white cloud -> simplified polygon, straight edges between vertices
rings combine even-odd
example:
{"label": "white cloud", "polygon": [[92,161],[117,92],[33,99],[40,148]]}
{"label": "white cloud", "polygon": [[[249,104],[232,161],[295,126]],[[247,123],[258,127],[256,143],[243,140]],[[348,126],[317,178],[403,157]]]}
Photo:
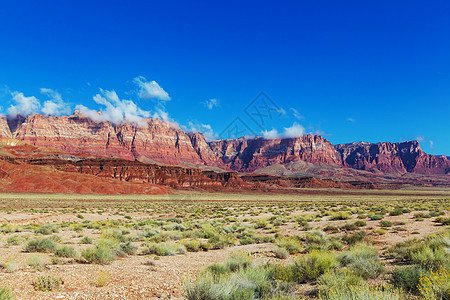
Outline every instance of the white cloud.
{"label": "white cloud", "polygon": [[416,139],[414,140],[417,140],[419,142],[424,142],[425,141],[425,137],[423,136],[418,136],[414,138]]}
{"label": "white cloud", "polygon": [[133,79],[134,83],[138,85],[139,89],[138,94],[139,97],[143,99],[154,99],[163,101],[167,101],[171,100],[171,99],[168,93],[155,81],[147,81],[146,77],[140,76]]}
{"label": "white cloud", "polygon": [[12,98],[15,103],[8,108],[7,112],[9,117],[13,118],[19,115],[24,117],[33,114],[40,112],[40,103],[37,98],[33,96],[27,97],[22,93],[16,91],[11,93]]}
{"label": "white cloud", "polygon": [[82,105],[77,105],[76,109],[77,109],[85,116],[97,122],[101,122],[108,121],[112,123],[117,124],[128,122],[134,123],[143,126],[147,125],[144,119],[150,117],[150,112],[140,109],[132,100],[121,100],[115,91],[109,91],[100,89],[101,94],[96,94],[93,98],[96,103],[106,107],[99,112],[88,108]]}
{"label": "white cloud", "polygon": [[302,136],[305,132],[305,128],[299,124],[295,122],[291,127],[284,128],[284,132],[280,133],[275,129],[268,131],[267,130],[262,132],[262,134],[265,139],[293,138]]}
{"label": "white cloud", "polygon": [[184,130],[192,132],[196,132],[200,133],[204,135],[206,141],[209,142],[217,139],[219,135],[217,135],[209,124],[202,124],[195,122],[190,122],[189,121],[188,126],[182,126]]}
{"label": "white cloud", "polygon": [[61,95],[58,92],[51,89],[43,88],[41,88],[40,92],[51,98],[51,99],[44,102],[44,107],[42,108],[42,112],[47,115],[66,115],[71,113],[71,109],[70,109],[69,105],[64,102]]}
{"label": "white cloud", "polygon": [[432,140],[430,140],[429,143],[431,149],[434,149],[434,141]]}
{"label": "white cloud", "polygon": [[354,123],[357,121],[353,118],[347,118],[346,121],[349,122]]}
{"label": "white cloud", "polygon": [[219,100],[214,98],[208,100],[203,103],[209,110],[211,110],[215,107],[219,106]]}

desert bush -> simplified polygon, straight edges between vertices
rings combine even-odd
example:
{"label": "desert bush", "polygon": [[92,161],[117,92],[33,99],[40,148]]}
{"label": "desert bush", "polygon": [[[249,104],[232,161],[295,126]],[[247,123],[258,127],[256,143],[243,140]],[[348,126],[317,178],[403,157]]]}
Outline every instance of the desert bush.
{"label": "desert bush", "polygon": [[287,259],[285,258],[289,257],[289,252],[284,248],[280,248],[282,247],[275,246],[272,250],[276,258],[281,259]]}
{"label": "desert bush", "polygon": [[48,235],[55,233],[59,232],[59,230],[57,226],[53,224],[49,224],[38,227],[34,232],[37,234]]}
{"label": "desert bush", "polygon": [[319,287],[319,295],[328,295],[334,291],[332,290],[340,290],[349,289],[354,286],[356,286],[362,283],[362,279],[351,270],[347,269],[340,269],[342,270],[334,269],[336,270],[331,270],[325,273],[318,278],[317,283]]}
{"label": "desert bush", "polygon": [[419,290],[424,299],[429,300],[446,300],[450,299],[450,273],[441,266],[435,271],[430,271],[422,275],[419,280],[418,290]]}
{"label": "desert bush", "polygon": [[378,276],[383,270],[383,267],[379,256],[374,248],[364,244],[357,244],[350,249],[350,251],[343,252],[340,256],[339,259],[342,265],[347,266],[359,276],[365,279],[374,278]]}
{"label": "desert bush", "polygon": [[62,279],[58,277],[54,277],[47,275],[42,275],[44,276],[40,276],[33,281],[32,284],[35,290],[42,291],[51,291],[56,288],[57,288],[64,283]]}
{"label": "desert bush", "polygon": [[231,272],[235,272],[242,269],[246,269],[252,266],[253,260],[247,253],[243,252],[233,252],[229,257],[225,265]]}
{"label": "desert bush", "polygon": [[391,227],[393,226],[392,222],[384,220],[380,222],[380,226],[383,227]]}
{"label": "desert bush", "polygon": [[427,273],[424,269],[419,266],[407,266],[405,267],[398,267],[393,270],[392,275],[391,282],[395,287],[400,288],[406,291],[414,293],[418,292],[417,288],[420,282],[419,281],[422,273]]}
{"label": "desert bush", "polygon": [[281,248],[282,248],[286,249],[289,253],[290,254],[297,254],[303,251],[304,249],[303,245],[301,243],[299,238],[291,236],[292,237],[288,237],[280,238],[275,240],[275,245]]}
{"label": "desert bush", "polygon": [[389,287],[372,287],[366,284],[360,284],[347,288],[340,289],[336,288],[332,289],[326,292],[321,292],[319,295],[319,299],[328,300],[403,300],[404,296],[399,290],[393,289]]}
{"label": "desert bush", "polygon": [[201,242],[195,239],[191,239],[193,240],[188,240],[182,241],[182,243],[188,252],[197,252],[201,250],[200,245],[201,247]]}
{"label": "desert bush", "polygon": [[18,263],[14,259],[10,259],[3,265],[2,266],[8,273],[12,273],[17,270],[18,266]]}
{"label": "desert bush", "polygon": [[27,241],[29,237],[28,236],[20,235],[13,235],[9,237],[8,237],[6,241],[8,245],[20,245]]}
{"label": "desert bush", "polygon": [[132,255],[136,254],[138,247],[131,244],[130,240],[129,242],[125,243],[119,245],[119,253],[123,253],[127,255]]}
{"label": "desert bush", "polygon": [[32,267],[34,270],[39,271],[43,271],[46,267],[45,257],[41,254],[33,254],[26,259],[26,264]]}
{"label": "desert bush", "polygon": [[0,286],[0,300],[14,300],[15,298],[14,294],[12,293],[10,289],[6,287]]}
{"label": "desert bush", "polygon": [[315,280],[331,268],[339,266],[339,263],[334,253],[329,252],[325,251],[318,251],[314,250],[300,258],[295,261],[292,267],[294,280],[300,283],[307,281]]}
{"label": "desert bush", "polygon": [[75,258],[77,256],[77,252],[76,251],[73,247],[69,246],[61,246],[55,250],[54,254],[59,257],[71,258]]}
{"label": "desert bush", "polygon": [[48,252],[52,252],[54,251],[56,247],[56,243],[51,240],[52,239],[44,238],[37,238],[39,239],[32,240],[28,242],[25,248],[25,252],[41,252],[45,253]]}
{"label": "desert bush", "polygon": [[202,299],[240,299],[244,300],[257,299],[287,299],[292,299],[291,295],[292,285],[288,283],[278,280],[270,280],[268,267],[262,266],[254,266],[246,268],[240,268],[235,272],[227,271],[227,268],[223,269],[216,266],[216,270],[215,274],[210,268],[201,273],[193,280],[184,282],[185,297],[189,300],[193,299],[197,300]]}
{"label": "desert bush", "polygon": [[435,220],[436,223],[440,223],[441,225],[446,226],[450,225],[450,217],[444,218],[446,217],[437,217]]}
{"label": "desert bush", "polygon": [[329,220],[346,220],[350,218],[350,216],[348,212],[338,212],[336,213],[332,213],[330,217],[329,216]]}
{"label": "desert bush", "polygon": [[85,262],[89,263],[93,263],[101,265],[105,265],[110,264],[116,259],[116,254],[114,250],[110,247],[106,245],[97,245],[96,247],[92,247],[84,249],[81,253],[81,257],[83,258]]}
{"label": "desert bush", "polygon": [[372,215],[368,218],[372,221],[379,220],[382,220],[384,217],[381,215],[374,214],[376,215]]}
{"label": "desert bush", "polygon": [[96,287],[103,287],[107,285],[110,279],[110,274],[106,271],[99,271],[95,276],[95,281],[94,283]]}
{"label": "desert bush", "polygon": [[362,241],[366,235],[366,232],[364,231],[360,231],[352,234],[346,234],[342,237],[342,241],[349,245],[353,245]]}
{"label": "desert bush", "polygon": [[173,256],[177,254],[182,254],[186,253],[186,248],[182,245],[174,243],[168,242],[170,243],[159,243],[161,244],[151,243],[147,244],[146,247],[143,252],[144,255],[151,254],[155,254],[159,256]]}
{"label": "desert bush", "polygon": [[93,241],[92,240],[90,237],[85,236],[80,240],[80,244],[92,244]]}
{"label": "desert bush", "polygon": [[212,246],[212,249],[221,249],[226,247],[235,245],[236,241],[236,239],[234,235],[230,234],[218,234],[209,238],[208,241]]}

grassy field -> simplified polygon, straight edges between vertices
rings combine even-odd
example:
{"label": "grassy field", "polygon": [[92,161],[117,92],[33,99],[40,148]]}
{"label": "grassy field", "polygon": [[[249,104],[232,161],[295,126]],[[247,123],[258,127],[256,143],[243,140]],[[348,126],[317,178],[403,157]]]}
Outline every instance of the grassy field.
{"label": "grassy field", "polygon": [[0,250],[1,278],[0,299],[54,299],[58,297],[66,299],[143,299],[159,298],[222,299],[449,299],[450,283],[450,230],[450,190],[344,191],[340,190],[308,189],[289,194],[213,193],[186,191],[168,195],[136,196],[4,194],[0,194]]}

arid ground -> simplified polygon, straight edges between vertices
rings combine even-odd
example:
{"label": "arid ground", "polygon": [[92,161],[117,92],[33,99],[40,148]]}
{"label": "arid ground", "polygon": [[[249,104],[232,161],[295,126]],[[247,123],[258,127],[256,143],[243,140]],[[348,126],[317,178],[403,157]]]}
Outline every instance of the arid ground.
{"label": "arid ground", "polygon": [[[395,244],[415,238],[421,239],[431,234],[447,230],[450,213],[450,190],[429,190],[384,191],[301,190],[298,194],[239,194],[180,192],[170,195],[131,196],[7,194],[0,195],[0,264],[0,285],[10,289],[17,299],[123,299],[184,298],[184,285],[194,280],[197,274],[213,263],[224,264],[232,253],[248,253],[259,264],[288,264],[305,255],[314,247],[320,248],[326,244],[327,250],[334,251],[337,255],[350,249],[354,244],[363,242],[375,248],[381,260],[383,271],[366,279],[371,285],[380,285],[391,282],[391,272],[400,264],[390,250]],[[299,282],[289,291],[292,298],[319,298],[315,282]],[[49,275],[53,278],[46,283],[38,282],[37,278]],[[420,294],[407,292],[408,297],[420,299]]]}

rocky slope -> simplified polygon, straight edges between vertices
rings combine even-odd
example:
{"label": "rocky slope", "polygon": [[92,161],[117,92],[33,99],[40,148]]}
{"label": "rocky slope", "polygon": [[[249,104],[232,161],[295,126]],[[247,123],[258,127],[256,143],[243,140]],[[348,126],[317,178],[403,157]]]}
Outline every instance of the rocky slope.
{"label": "rocky slope", "polygon": [[[141,127],[126,123],[117,125],[106,122],[97,123],[75,112],[72,116],[56,117],[37,115],[7,121],[4,117],[0,119],[0,138],[20,140],[35,146],[57,148],[69,153],[109,157],[116,157],[131,161],[177,165],[202,166],[218,167],[227,171],[248,172],[264,170],[271,174],[281,175],[289,173],[293,175],[309,175],[330,178],[338,169],[341,175],[346,168],[382,175],[387,174],[399,177],[409,173],[432,175],[444,175],[450,173],[450,161],[447,157],[429,155],[422,151],[418,142],[388,143],[371,144],[362,142],[338,145],[334,146],[322,136],[308,135],[296,138],[267,140],[262,138],[251,139],[219,140],[207,143],[203,135],[196,133],[187,133],[179,128],[161,120],[150,119],[146,120],[146,126]],[[345,172],[349,174],[361,174],[366,177],[366,173]]]}
{"label": "rocky slope", "polygon": [[215,155],[220,158],[230,169],[243,172],[249,172],[272,165],[279,163],[284,164],[300,160],[312,163],[318,165],[342,165],[341,156],[337,153],[332,144],[321,136],[306,135],[301,137],[288,139],[274,139],[268,140],[261,138],[248,140],[243,138],[235,140],[220,140],[212,142],[209,144]]}
{"label": "rocky slope", "polygon": [[182,130],[171,125],[161,120],[148,119],[146,127],[141,127],[127,123],[116,125],[106,122],[97,123],[75,112],[74,116],[64,116],[58,117],[38,115],[30,115],[16,126],[17,120],[8,121],[9,129],[5,125],[5,118],[1,119],[0,126],[1,137],[14,138],[36,146],[57,148],[71,153],[88,154],[100,156],[114,156],[129,160],[153,161],[166,164],[179,164],[185,162],[195,164],[222,165],[218,158],[213,155],[202,135],[197,134],[189,135]]}
{"label": "rocky slope", "polygon": [[338,145],[335,146],[336,150],[341,154],[343,165],[356,169],[391,174],[417,173],[420,174],[446,174],[450,172],[450,161],[444,156],[435,156],[426,154],[421,148],[417,141],[394,143],[380,143],[374,144],[362,142]]}

